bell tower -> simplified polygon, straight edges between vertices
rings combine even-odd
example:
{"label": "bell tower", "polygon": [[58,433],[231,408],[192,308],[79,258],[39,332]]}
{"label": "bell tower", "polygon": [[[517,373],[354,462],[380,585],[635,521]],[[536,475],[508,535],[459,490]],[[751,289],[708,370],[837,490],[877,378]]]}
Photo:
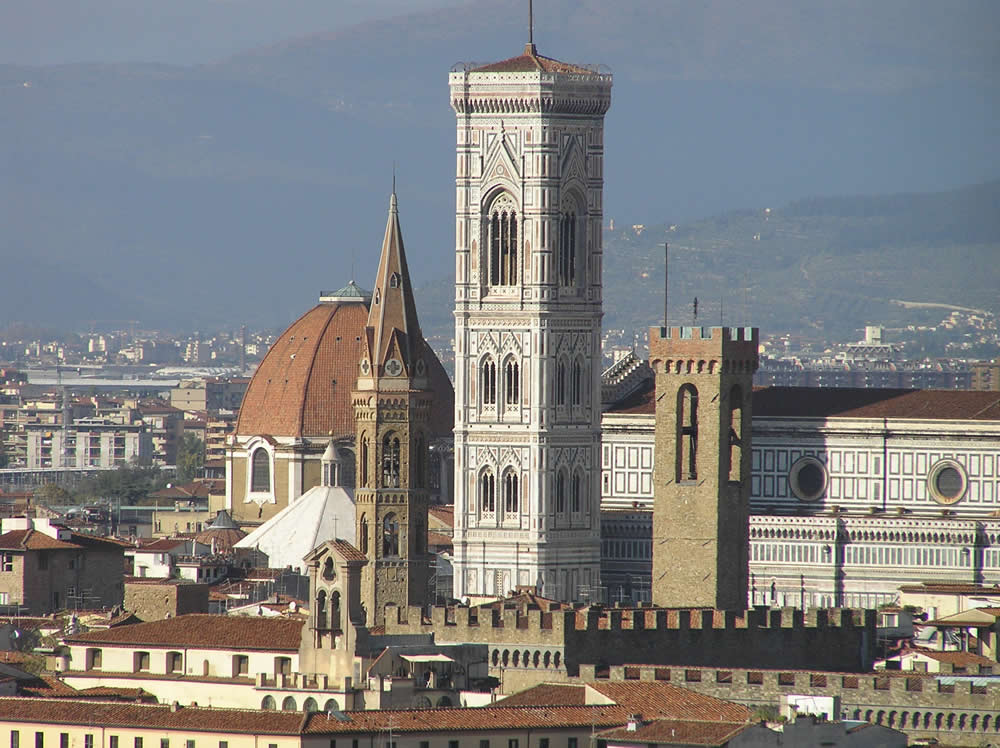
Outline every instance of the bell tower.
{"label": "bell tower", "polygon": [[743,611],[748,603],[749,547],[749,506],[751,459],[752,379],[758,365],[758,329],[750,328],[700,327],[650,328],[650,362],[655,374],[656,400],[655,423],[652,596],[654,605],[672,608],[699,607]]}
{"label": "bell tower", "polygon": [[503,595],[519,586],[530,586],[547,596],[571,601],[599,597],[600,545],[599,485],[602,276],[603,118],[610,105],[612,75],[597,68],[568,64],[540,55],[530,42],[519,56],[487,66],[460,66],[450,74],[451,104],[457,116],[455,358],[455,596]]}
{"label": "bell tower", "polygon": [[393,192],[367,324],[364,334],[356,389],[352,394],[356,420],[356,536],[358,548],[368,561],[361,571],[361,596],[369,626],[383,624],[385,604],[423,605],[427,596],[430,561],[426,548],[428,503],[428,425],[433,398],[428,379],[428,350],[419,328],[400,227],[396,196]]}

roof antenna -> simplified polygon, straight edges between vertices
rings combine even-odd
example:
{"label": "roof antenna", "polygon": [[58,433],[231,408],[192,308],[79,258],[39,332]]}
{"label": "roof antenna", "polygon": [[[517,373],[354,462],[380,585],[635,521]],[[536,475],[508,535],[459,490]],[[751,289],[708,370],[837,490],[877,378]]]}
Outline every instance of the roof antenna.
{"label": "roof antenna", "polygon": [[395,195],[396,191],[396,163],[394,159],[392,166],[392,194]]}
{"label": "roof antenna", "polygon": [[533,0],[529,0],[529,44],[533,46],[534,45],[533,38]]}

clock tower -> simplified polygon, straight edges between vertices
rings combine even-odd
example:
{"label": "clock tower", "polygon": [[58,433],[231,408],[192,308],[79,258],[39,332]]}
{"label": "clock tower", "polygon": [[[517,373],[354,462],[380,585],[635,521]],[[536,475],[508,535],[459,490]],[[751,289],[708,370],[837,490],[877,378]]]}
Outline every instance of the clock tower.
{"label": "clock tower", "polygon": [[457,116],[455,359],[455,481],[454,596],[502,596],[519,586],[532,587],[545,596],[566,600],[600,599],[600,402],[602,285],[603,118],[610,105],[611,75],[597,68],[568,64],[540,55],[530,42],[519,56],[485,66],[459,66],[450,75],[451,104]]}
{"label": "clock tower", "polygon": [[428,373],[429,350],[419,328],[401,232],[395,192],[393,194],[367,324],[362,335],[357,384],[352,394],[356,421],[356,538],[358,547],[369,561],[361,570],[361,596],[369,626],[383,624],[385,605],[423,605],[427,598],[430,562],[427,550],[429,424],[433,399]]}

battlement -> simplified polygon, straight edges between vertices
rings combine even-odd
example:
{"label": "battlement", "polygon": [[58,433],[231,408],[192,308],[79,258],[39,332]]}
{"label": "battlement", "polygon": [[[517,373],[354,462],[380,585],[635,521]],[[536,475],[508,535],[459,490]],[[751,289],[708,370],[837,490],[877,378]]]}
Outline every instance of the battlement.
{"label": "battlement", "polygon": [[[756,369],[759,345],[759,329],[748,327],[681,327],[651,327],[649,335],[650,361],[671,359],[670,373],[693,373],[677,358],[717,360],[724,362],[752,361],[751,372]],[[697,372],[715,373],[714,369],[710,370],[699,367]],[[676,370],[677,365],[683,366],[680,370]]]}
{"label": "battlement", "polygon": [[435,606],[428,617],[416,606],[403,607],[386,606],[385,634],[434,634],[436,643],[463,642],[562,649],[568,671],[572,674],[580,663],[622,663],[639,661],[655,664],[690,664],[741,667],[778,667],[782,662],[797,661],[797,666],[855,671],[870,667],[875,636],[876,612],[872,610],[839,609],[755,609],[740,611],[697,609],[570,607],[509,606],[490,608],[472,608],[461,606]]}

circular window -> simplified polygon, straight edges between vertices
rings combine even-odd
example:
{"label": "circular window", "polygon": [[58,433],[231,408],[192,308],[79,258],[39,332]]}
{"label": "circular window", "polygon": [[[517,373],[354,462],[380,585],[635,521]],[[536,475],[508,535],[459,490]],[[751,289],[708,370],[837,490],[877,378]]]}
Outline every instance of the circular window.
{"label": "circular window", "polygon": [[967,479],[964,469],[960,463],[950,459],[945,459],[936,463],[929,472],[927,484],[929,493],[934,500],[940,504],[949,505],[956,503],[964,497],[967,489]]}
{"label": "circular window", "polygon": [[825,493],[828,476],[826,468],[823,462],[813,456],[806,456],[799,459],[793,464],[789,473],[789,483],[794,496],[803,501],[812,501],[818,499]]}

